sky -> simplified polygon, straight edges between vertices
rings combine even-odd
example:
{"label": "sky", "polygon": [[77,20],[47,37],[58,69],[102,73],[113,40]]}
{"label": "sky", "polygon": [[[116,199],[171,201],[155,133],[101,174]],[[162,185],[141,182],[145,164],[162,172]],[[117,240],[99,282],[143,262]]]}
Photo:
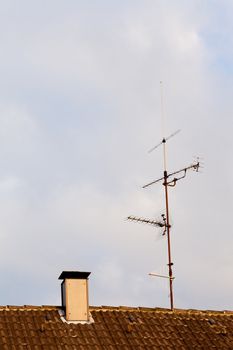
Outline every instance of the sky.
{"label": "sky", "polygon": [[[142,190],[143,185],[163,175],[162,147],[149,154],[147,150],[178,129],[182,131],[167,142],[169,172],[188,166],[199,156],[203,164],[200,173],[189,171],[186,177],[169,190],[172,253],[174,280],[174,305],[178,308],[233,310],[232,252],[233,240],[231,219],[233,204],[232,123],[233,95],[233,2],[229,0],[216,1],[182,0],[67,1],[51,0],[36,2],[28,1],[0,0],[0,241],[1,305],[60,305],[60,282],[58,278],[63,270],[91,271],[89,282],[90,305],[119,305],[161,307],[169,307],[168,280],[147,276],[150,271],[167,275],[167,242],[160,229],[127,221],[126,216],[132,215],[159,220],[165,208],[163,187],[161,183]],[[163,81],[164,128],[162,126],[160,81]]]}

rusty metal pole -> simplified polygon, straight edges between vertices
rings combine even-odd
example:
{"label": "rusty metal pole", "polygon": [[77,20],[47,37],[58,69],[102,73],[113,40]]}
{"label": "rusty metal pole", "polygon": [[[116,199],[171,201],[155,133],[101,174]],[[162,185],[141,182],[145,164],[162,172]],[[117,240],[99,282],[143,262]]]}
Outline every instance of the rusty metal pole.
{"label": "rusty metal pole", "polygon": [[173,264],[171,260],[171,251],[170,232],[169,211],[168,196],[168,185],[167,181],[168,175],[166,170],[164,170],[164,182],[163,184],[165,188],[165,192],[166,210],[166,225],[167,235],[168,253],[168,260],[169,274],[169,278],[170,296],[170,307],[172,311],[173,309],[173,284],[172,286],[173,281],[172,266]]}

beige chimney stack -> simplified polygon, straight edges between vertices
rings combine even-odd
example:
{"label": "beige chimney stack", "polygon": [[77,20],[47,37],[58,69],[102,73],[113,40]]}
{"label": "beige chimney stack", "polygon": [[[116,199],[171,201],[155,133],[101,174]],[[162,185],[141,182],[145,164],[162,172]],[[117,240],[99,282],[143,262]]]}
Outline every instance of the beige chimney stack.
{"label": "beige chimney stack", "polygon": [[69,271],[63,271],[58,278],[63,280],[61,284],[62,307],[64,308],[65,312],[65,316],[67,321],[89,321],[89,311],[88,288],[88,278],[91,272]]}

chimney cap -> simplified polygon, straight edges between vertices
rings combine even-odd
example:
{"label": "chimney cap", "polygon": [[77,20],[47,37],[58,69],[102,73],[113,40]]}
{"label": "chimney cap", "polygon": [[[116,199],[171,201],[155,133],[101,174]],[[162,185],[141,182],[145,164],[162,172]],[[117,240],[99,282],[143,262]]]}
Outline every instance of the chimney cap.
{"label": "chimney cap", "polygon": [[58,279],[88,279],[88,278],[91,273],[91,272],[72,271],[63,271],[59,277]]}

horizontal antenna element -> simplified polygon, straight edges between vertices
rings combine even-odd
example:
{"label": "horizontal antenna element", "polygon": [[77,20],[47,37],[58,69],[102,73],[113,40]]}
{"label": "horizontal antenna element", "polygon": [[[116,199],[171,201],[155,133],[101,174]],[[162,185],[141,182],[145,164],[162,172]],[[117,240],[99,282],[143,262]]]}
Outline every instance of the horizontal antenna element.
{"label": "horizontal antenna element", "polygon": [[151,276],[163,278],[174,280],[175,278],[176,277],[165,276],[167,275],[162,275],[154,273],[150,273],[147,275]]}
{"label": "horizontal antenna element", "polygon": [[165,227],[166,225],[166,223],[165,222],[161,222],[149,219],[142,218],[133,216],[128,216],[127,219],[128,220],[144,223],[149,224],[160,227]]}
{"label": "horizontal antenna element", "polygon": [[167,137],[162,139],[162,141],[148,151],[148,153],[150,153],[160,146],[161,145],[171,138],[177,134],[182,130],[180,129],[179,129]]}
{"label": "horizontal antenna element", "polygon": [[[197,172],[198,172],[200,167],[200,163],[201,162],[197,161],[196,162],[187,167],[181,169],[172,173],[166,175],[167,180],[168,178],[174,175],[176,175],[183,172],[183,174],[182,176],[177,178],[175,176],[171,181],[167,181],[166,184],[167,185],[171,186],[175,186],[176,182],[181,179],[185,177],[186,175],[187,170],[193,170]],[[163,180],[164,180],[164,176],[147,184],[142,187],[142,188],[146,188],[154,184]]]}

